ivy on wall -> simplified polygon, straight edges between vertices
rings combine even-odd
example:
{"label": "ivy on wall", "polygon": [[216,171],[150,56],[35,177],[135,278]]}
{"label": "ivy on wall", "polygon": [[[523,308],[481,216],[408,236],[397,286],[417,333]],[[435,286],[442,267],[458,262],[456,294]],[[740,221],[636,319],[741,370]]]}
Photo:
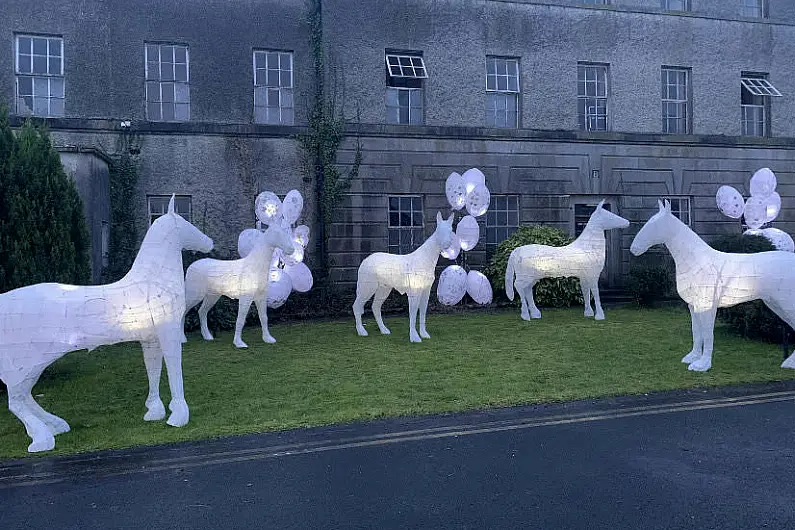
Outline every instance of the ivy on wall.
{"label": "ivy on wall", "polygon": [[314,85],[311,106],[309,112],[307,132],[297,135],[297,141],[304,154],[302,170],[307,181],[314,182],[318,206],[320,237],[316,238],[320,260],[316,269],[317,276],[322,279],[326,278],[331,266],[328,249],[329,231],[335,212],[350,186],[352,180],[357,178],[362,159],[361,147],[357,137],[356,150],[353,164],[343,173],[337,165],[337,157],[340,146],[345,137],[345,129],[348,123],[337,104],[338,84],[334,76],[328,84],[329,69],[327,65],[323,36],[322,0],[307,0],[308,22],[310,33],[310,44],[313,61]]}
{"label": "ivy on wall", "polygon": [[110,213],[108,266],[103,269],[103,282],[113,282],[119,280],[129,271],[135,259],[139,243],[138,238],[134,197],[138,178],[138,156],[140,152],[140,137],[136,134],[125,131],[118,136],[115,152],[110,154],[109,176],[110,194]]}

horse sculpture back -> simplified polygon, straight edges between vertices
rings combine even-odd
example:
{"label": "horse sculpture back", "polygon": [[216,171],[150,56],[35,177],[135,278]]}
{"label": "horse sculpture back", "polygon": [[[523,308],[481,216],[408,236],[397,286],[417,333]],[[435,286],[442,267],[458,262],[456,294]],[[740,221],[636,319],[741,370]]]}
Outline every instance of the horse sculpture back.
{"label": "horse sculpture back", "polygon": [[0,295],[0,377],[8,387],[9,408],[22,422],[32,440],[28,450],[32,452],[52,449],[55,443],[54,435],[69,431],[67,422],[45,411],[32,399],[31,390],[46,367],[68,352],[128,341],[142,342],[150,386],[145,420],[161,419],[166,414],[159,396],[159,380],[164,354],[172,393],[170,425],[179,426],[187,423],[189,415],[182,388],[181,347],[184,337],[180,324],[185,305],[182,248],[207,252],[212,249],[213,241],[173,211],[173,196],[167,213],[155,220],[146,235],[132,268],[124,278],[112,284],[99,286],[77,286],[47,283],[19,288]]}
{"label": "horse sculpture back", "polygon": [[[454,214],[447,221],[437,212],[437,227],[433,234],[415,251],[406,255],[397,255],[385,253],[375,253],[365,258],[358,270],[357,295],[353,307],[357,331],[360,336],[368,336],[362,322],[365,303],[372,297],[372,309],[380,330],[382,334],[390,334],[389,329],[384,325],[381,313],[381,306],[394,288],[401,294],[407,294],[409,300],[410,338],[411,342],[421,342],[422,338],[431,338],[425,327],[425,321],[430,292],[435,276],[435,268],[441,251],[452,244],[452,226]],[[416,332],[416,318],[419,311],[420,333]]]}
{"label": "horse sculpture back", "polygon": [[[688,305],[692,318],[693,348],[682,360],[691,371],[706,371],[711,367],[714,339],[714,326],[717,309],[753,300],[760,299],[783,320],[795,328],[795,253],[775,251],[748,254],[725,253],[713,249],[686,225],[671,213],[670,203],[658,202],[659,210],[641,229],[633,240],[630,250],[635,255],[640,255],[653,245],[662,244],[666,246],[676,263],[676,283],[678,293]],[[795,368],[795,354],[791,354],[780,366],[787,368]]]}
{"label": "horse sculpture back", "polygon": [[561,247],[534,244],[518,247],[510,254],[505,275],[505,291],[511,301],[514,297],[514,283],[522,301],[521,317],[525,320],[542,317],[540,311],[535,304],[533,296],[533,287],[540,279],[555,277],[577,277],[580,281],[585,307],[585,317],[595,316],[590,301],[592,293],[596,308],[595,320],[604,320],[604,315],[599,296],[598,281],[605,264],[606,244],[604,231],[615,228],[624,228],[629,225],[629,221],[604,209],[602,200],[595,209],[581,235],[571,244]]}

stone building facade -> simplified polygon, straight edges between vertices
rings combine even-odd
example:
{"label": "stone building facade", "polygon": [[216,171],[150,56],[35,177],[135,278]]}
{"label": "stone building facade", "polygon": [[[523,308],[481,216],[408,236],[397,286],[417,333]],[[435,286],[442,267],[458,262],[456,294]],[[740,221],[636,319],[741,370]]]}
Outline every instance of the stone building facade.
{"label": "stone building facade", "polygon": [[[338,159],[343,168],[352,162],[357,141],[364,157],[360,171],[331,228],[332,273],[341,286],[351,286],[360,260],[374,251],[408,251],[432,232],[436,210],[448,211],[443,181],[450,172],[480,167],[493,194],[492,213],[484,221],[482,243],[469,257],[473,267],[486,263],[488,250],[520,224],[549,223],[575,234],[592,207],[602,197],[633,225],[611,238],[606,284],[619,287],[630,262],[629,243],[660,197],[670,198],[682,218],[704,237],[741,230],[717,211],[713,195],[721,184],[731,184],[747,195],[748,179],[757,168],[768,166],[777,174],[784,206],[775,226],[795,233],[795,166],[795,4],[789,0],[353,0],[322,0],[323,45],[329,71],[327,81],[352,124]],[[305,128],[314,79],[306,0],[132,0],[128,1],[1,0],[4,14],[0,21],[0,98],[7,99],[17,124],[28,113],[45,115],[57,142],[73,156],[112,151],[117,136],[127,131],[141,136],[141,172],[135,203],[143,225],[157,212],[163,196],[176,192],[192,221],[216,240],[217,248],[233,251],[239,231],[253,224],[252,198],[264,188],[283,194],[293,187],[305,193],[307,222],[316,223],[311,179],[305,176],[295,136]]]}

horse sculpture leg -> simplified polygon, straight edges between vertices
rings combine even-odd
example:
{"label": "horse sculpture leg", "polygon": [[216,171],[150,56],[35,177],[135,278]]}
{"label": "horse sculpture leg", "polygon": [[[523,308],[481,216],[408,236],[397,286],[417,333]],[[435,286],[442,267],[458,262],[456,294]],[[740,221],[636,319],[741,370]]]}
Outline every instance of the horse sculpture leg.
{"label": "horse sculpture leg", "polygon": [[[524,289],[523,294],[523,303],[526,299],[529,310],[529,314],[530,318],[535,319],[540,319],[542,316],[540,311],[536,305],[534,301],[533,288],[537,281],[537,280],[531,283]],[[524,317],[526,321],[530,319],[525,318],[523,314],[523,319]]]}
{"label": "horse sculpture leg", "polygon": [[214,340],[213,336],[209,330],[207,323],[207,318],[209,311],[221,297],[217,295],[206,295],[202,302],[198,312],[202,336],[206,340]]}
{"label": "horse sculpture leg", "polygon": [[391,332],[384,324],[381,312],[381,308],[383,303],[387,298],[391,292],[392,288],[384,286],[383,287],[379,287],[375,293],[372,303],[372,310],[380,331],[382,334],[389,335]]}
{"label": "horse sculpture leg", "polygon": [[36,452],[52,450],[55,445],[55,434],[43,419],[37,414],[37,410],[31,407],[33,400],[31,393],[32,388],[44,369],[36,370],[31,370],[22,381],[9,385],[7,389],[8,393],[9,410],[22,422],[28,435],[32,441],[28,448],[28,452]]}
{"label": "horse sculpture leg", "polygon": [[364,304],[378,291],[378,285],[374,284],[358,282],[357,285],[357,295],[353,305],[353,310],[356,323],[356,327],[358,335],[363,336],[367,336],[368,334],[362,323],[362,316],[364,312]]}
{"label": "horse sculpture leg", "polygon": [[189,420],[189,409],[184,396],[184,392],[182,370],[182,344],[167,332],[161,334],[159,342],[165,361],[171,396],[169,407],[171,414],[167,422],[170,426],[180,427],[186,425]]}
{"label": "horse sculpture leg", "polygon": [[584,314],[585,317],[594,317],[594,312],[591,306],[591,291],[589,281],[585,278],[579,278],[581,290],[585,307]]}
{"label": "horse sculpture leg", "polygon": [[255,300],[255,304],[257,309],[261,325],[262,334],[262,338],[264,342],[274,344],[272,343],[276,343],[276,339],[270,334],[268,326],[267,307],[267,303],[265,299],[261,300]]}
{"label": "horse sculpture leg", "polygon": [[421,297],[419,303],[419,322],[420,328],[419,333],[421,338],[426,339],[430,339],[431,337],[426,329],[426,319],[427,307],[429,302],[430,294],[430,287],[422,292]]}
{"label": "horse sculpture leg", "polygon": [[688,366],[688,369],[692,371],[708,371],[711,367],[714,338],[714,327],[717,307],[713,307],[702,311],[698,311],[693,314],[697,317],[697,321],[699,328],[699,332],[703,342],[703,350],[702,355]]}
{"label": "horse sculpture leg", "polygon": [[422,342],[421,338],[417,332],[416,327],[416,323],[421,294],[421,292],[417,292],[409,291],[408,295],[409,305],[410,342]]}
{"label": "horse sculpture leg", "polygon": [[151,342],[142,342],[141,345],[148,377],[149,389],[148,395],[145,403],[147,410],[144,416],[144,421],[155,421],[163,419],[166,413],[164,405],[161,399],[159,390],[163,361],[163,354],[157,341]]}
{"label": "horse sculpture leg", "polygon": [[238,348],[248,348],[247,344],[242,339],[242,331],[251,305],[253,301],[253,297],[249,296],[239,298],[239,307],[236,322],[234,339],[233,340],[234,345]]}
{"label": "horse sculpture leg", "polygon": [[[780,318],[791,327],[795,328],[795,301],[789,299],[789,297],[782,297],[782,299],[777,299],[770,297],[766,298],[763,298],[764,303]],[[782,362],[781,367],[784,368],[795,368],[795,352],[794,352]]]}
{"label": "horse sculpture leg", "polygon": [[703,338],[701,334],[701,329],[698,323],[698,319],[696,315],[692,304],[687,304],[691,315],[691,326],[693,338],[693,346],[691,351],[682,358],[681,362],[689,364],[701,357],[703,350]]}
{"label": "horse sculpture leg", "polygon": [[595,315],[595,320],[604,320],[605,318],[604,312],[601,304],[599,291],[598,284],[598,277],[590,281],[589,290],[593,295],[595,308],[596,308]]}

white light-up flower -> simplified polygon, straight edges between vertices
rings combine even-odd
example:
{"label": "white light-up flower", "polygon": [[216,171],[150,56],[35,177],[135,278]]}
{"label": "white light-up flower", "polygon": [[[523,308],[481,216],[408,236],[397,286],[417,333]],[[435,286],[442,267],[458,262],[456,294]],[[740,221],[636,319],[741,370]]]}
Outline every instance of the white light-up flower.
{"label": "white light-up flower", "polygon": [[445,188],[446,196],[449,203],[454,210],[460,210],[464,207],[466,203],[467,189],[464,180],[460,174],[453,172],[448,177],[446,181]]}
{"label": "white light-up flower", "polygon": [[456,228],[456,234],[460,241],[461,250],[467,251],[472,250],[478,243],[480,233],[477,221],[474,216],[468,215],[460,220]]}

